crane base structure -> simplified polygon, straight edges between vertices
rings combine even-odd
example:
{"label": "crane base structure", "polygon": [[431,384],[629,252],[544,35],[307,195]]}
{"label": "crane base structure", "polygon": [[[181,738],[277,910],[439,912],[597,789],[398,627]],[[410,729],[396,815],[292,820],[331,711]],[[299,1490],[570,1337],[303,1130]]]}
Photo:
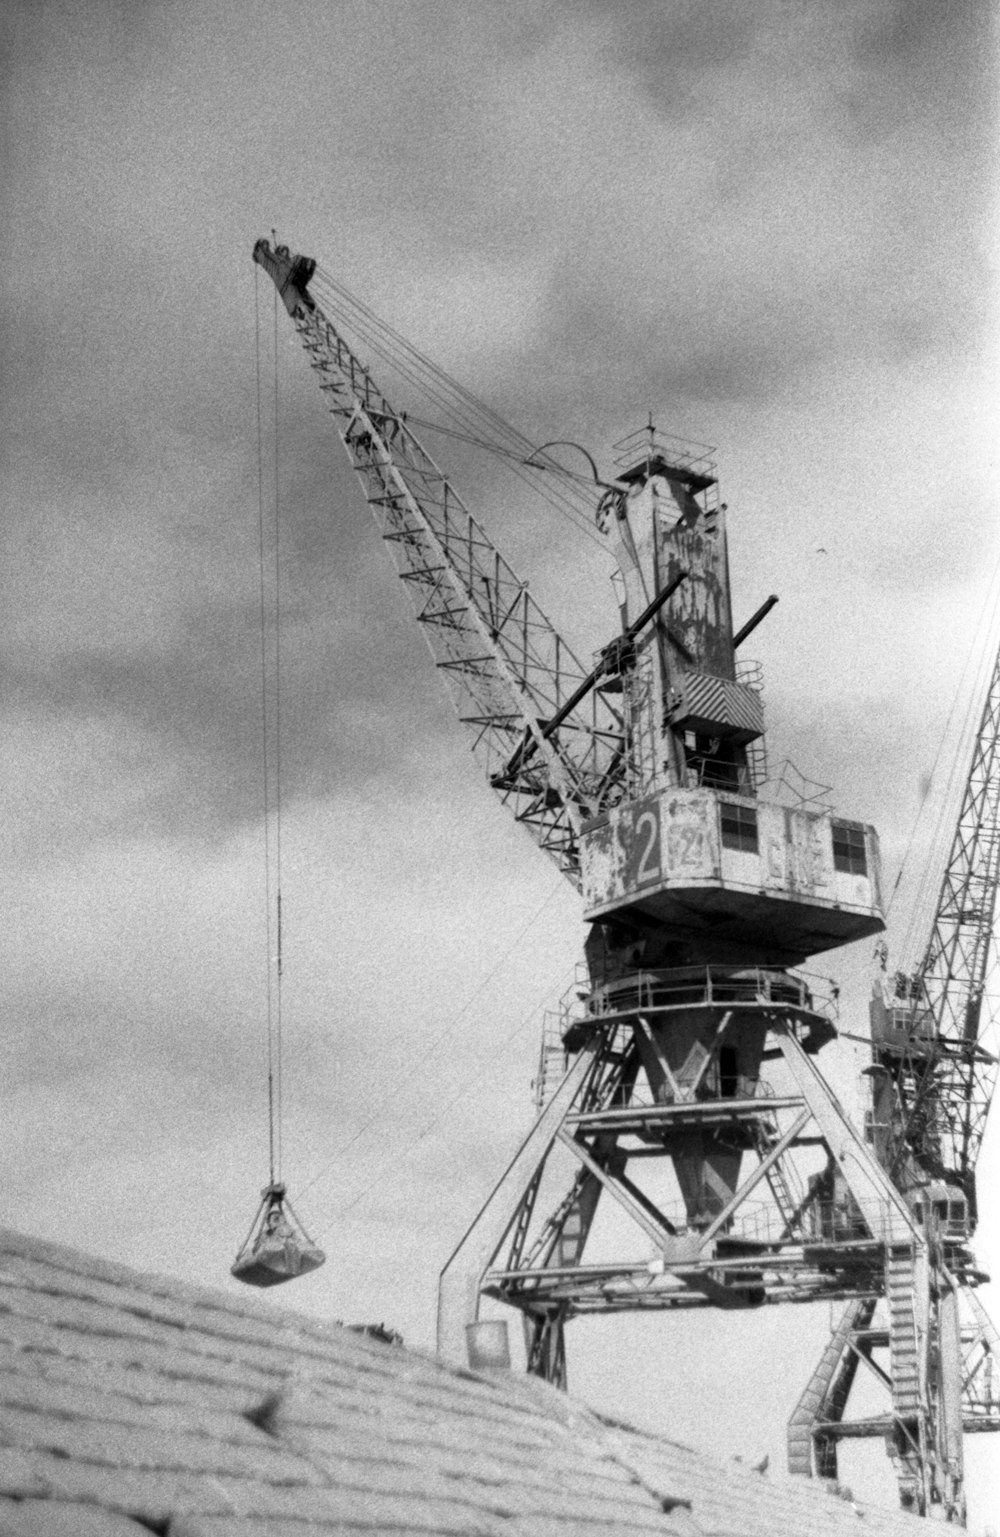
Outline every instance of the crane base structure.
{"label": "crane base structure", "polygon": [[[491,1296],[520,1308],[543,1334],[577,1314],[715,1306],[743,1309],[779,1301],[809,1301],[866,1294],[883,1275],[888,1251],[899,1246],[919,1255],[927,1249],[907,1207],[872,1157],[802,1044],[804,1009],[777,1010],[762,998],[760,1003],[709,1004],[711,1028],[723,1036],[738,1015],[754,1014],[795,1081],[793,1093],[758,1092],[761,1084],[717,1088],[707,1070],[693,1075],[674,1101],[655,1101],[642,1074],[642,1042],[669,1028],[670,1005],[649,1008],[596,1028],[442,1273],[439,1344],[453,1358],[464,1354],[464,1329],[478,1311],[477,1297]],[[647,1257],[584,1263],[584,1250],[601,1194],[614,1201],[646,1239]],[[664,1210],[630,1174],[640,1159],[645,1172],[657,1158],[671,1163],[681,1189],[698,1190],[694,1221]],[[556,1146],[567,1150],[577,1170],[553,1211],[535,1222],[545,1164]],[[803,1148],[826,1153],[833,1178],[814,1174],[805,1189],[794,1156]],[[732,1173],[745,1155],[752,1166],[740,1181]]]}
{"label": "crane base structure", "polygon": [[[528,1371],[566,1386],[566,1325],[580,1315],[715,1307],[746,1312],[768,1304],[846,1300],[844,1316],[789,1425],[790,1469],[798,1473],[835,1478],[837,1438],[880,1434],[892,1459],[904,1507],[963,1519],[961,1429],[995,1428],[988,1375],[995,1335],[980,1340],[977,1408],[973,1410],[969,1382],[953,1369],[959,1348],[940,1350],[942,1331],[957,1330],[957,1290],[972,1261],[962,1235],[936,1234],[933,1244],[820,1073],[815,1055],[830,1035],[830,1020],[791,973],[706,968],[697,979],[688,970],[633,978],[634,1006],[625,1008],[625,984],[616,985],[618,1009],[610,1018],[589,1013],[566,1031],[574,1050],[569,1066],[505,1173],[441,1273],[437,1348],[446,1359],[465,1364],[468,1328],[477,1322],[484,1298],[504,1303],[524,1314]],[[762,1058],[780,1064],[789,1092],[777,1093],[764,1080],[720,1075],[729,1031],[760,1037]],[[891,1398],[885,1415],[863,1423],[846,1421],[842,1413],[860,1361],[878,1373]],[[623,1215],[632,1236],[626,1254],[587,1254],[602,1196]],[[671,1208],[652,1198],[650,1173],[666,1163],[683,1198]],[[561,1150],[564,1173],[546,1181],[547,1170]],[[695,1040],[678,1063],[678,1043],[697,1029]],[[873,1323],[876,1305],[885,1310],[885,1322]]]}

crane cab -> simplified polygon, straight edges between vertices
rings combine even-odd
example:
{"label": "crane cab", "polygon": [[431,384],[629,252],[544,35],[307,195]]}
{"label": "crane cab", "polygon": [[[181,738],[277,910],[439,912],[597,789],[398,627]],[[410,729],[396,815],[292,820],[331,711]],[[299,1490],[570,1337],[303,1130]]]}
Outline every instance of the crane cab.
{"label": "crane cab", "polygon": [[919,996],[903,996],[898,992],[887,999],[881,985],[877,983],[870,1004],[870,1023],[872,1043],[880,1058],[928,1058],[935,1052],[936,1028],[934,1018],[925,1001]]}
{"label": "crane cab", "polygon": [[968,1205],[964,1192],[956,1185],[939,1180],[933,1181],[916,1191],[912,1199],[912,1207],[916,1220],[929,1236],[947,1240],[963,1240],[968,1238],[970,1230]]}
{"label": "crane cab", "polygon": [[580,841],[586,919],[590,921],[612,917],[646,926],[651,923],[688,939],[701,958],[752,956],[758,964],[787,966],[882,929],[878,840],[873,827],[818,812],[700,786],[683,790],[671,788],[618,807],[586,826]]}

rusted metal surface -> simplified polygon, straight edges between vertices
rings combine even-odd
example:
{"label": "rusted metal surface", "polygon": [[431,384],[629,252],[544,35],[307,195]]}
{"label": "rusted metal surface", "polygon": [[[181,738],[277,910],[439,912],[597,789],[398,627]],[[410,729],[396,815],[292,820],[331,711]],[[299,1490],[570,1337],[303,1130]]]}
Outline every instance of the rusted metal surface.
{"label": "rusted metal surface", "polygon": [[[728,939],[735,944],[754,944],[765,927],[782,931],[787,952],[803,957],[882,930],[878,844],[873,828],[863,828],[865,874],[841,870],[834,864],[834,818],[828,813],[816,813],[754,798],[735,799],[704,788],[681,790],[669,789],[613,809],[607,817],[585,829],[580,843],[585,916],[590,920],[635,909],[666,918],[691,931],[729,915]],[[724,840],[723,817],[730,806],[741,806],[749,816],[745,826],[756,833],[757,848],[729,848]]]}

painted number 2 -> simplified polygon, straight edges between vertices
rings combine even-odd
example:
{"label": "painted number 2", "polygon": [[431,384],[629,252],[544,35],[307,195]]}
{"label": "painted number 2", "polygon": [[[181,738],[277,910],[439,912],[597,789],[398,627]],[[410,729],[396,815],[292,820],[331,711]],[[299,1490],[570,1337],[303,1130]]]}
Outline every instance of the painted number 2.
{"label": "painted number 2", "polygon": [[649,808],[640,813],[636,820],[633,834],[638,858],[635,879],[637,885],[643,884],[660,879],[660,826],[657,812]]}

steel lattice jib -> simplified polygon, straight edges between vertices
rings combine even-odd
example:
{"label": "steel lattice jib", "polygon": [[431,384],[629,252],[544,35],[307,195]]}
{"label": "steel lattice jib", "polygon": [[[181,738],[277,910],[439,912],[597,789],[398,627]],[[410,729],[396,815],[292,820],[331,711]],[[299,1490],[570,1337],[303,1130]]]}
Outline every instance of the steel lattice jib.
{"label": "steel lattice jib", "polygon": [[716,946],[732,959],[744,944],[758,962],[787,965],[882,930],[879,847],[873,827],[837,818],[830,812],[791,807],[757,798],[728,795],[704,787],[682,790],[673,788],[620,806],[585,827],[580,843],[586,919],[615,917],[670,927],[675,934],[689,937],[701,958],[709,958]]}

